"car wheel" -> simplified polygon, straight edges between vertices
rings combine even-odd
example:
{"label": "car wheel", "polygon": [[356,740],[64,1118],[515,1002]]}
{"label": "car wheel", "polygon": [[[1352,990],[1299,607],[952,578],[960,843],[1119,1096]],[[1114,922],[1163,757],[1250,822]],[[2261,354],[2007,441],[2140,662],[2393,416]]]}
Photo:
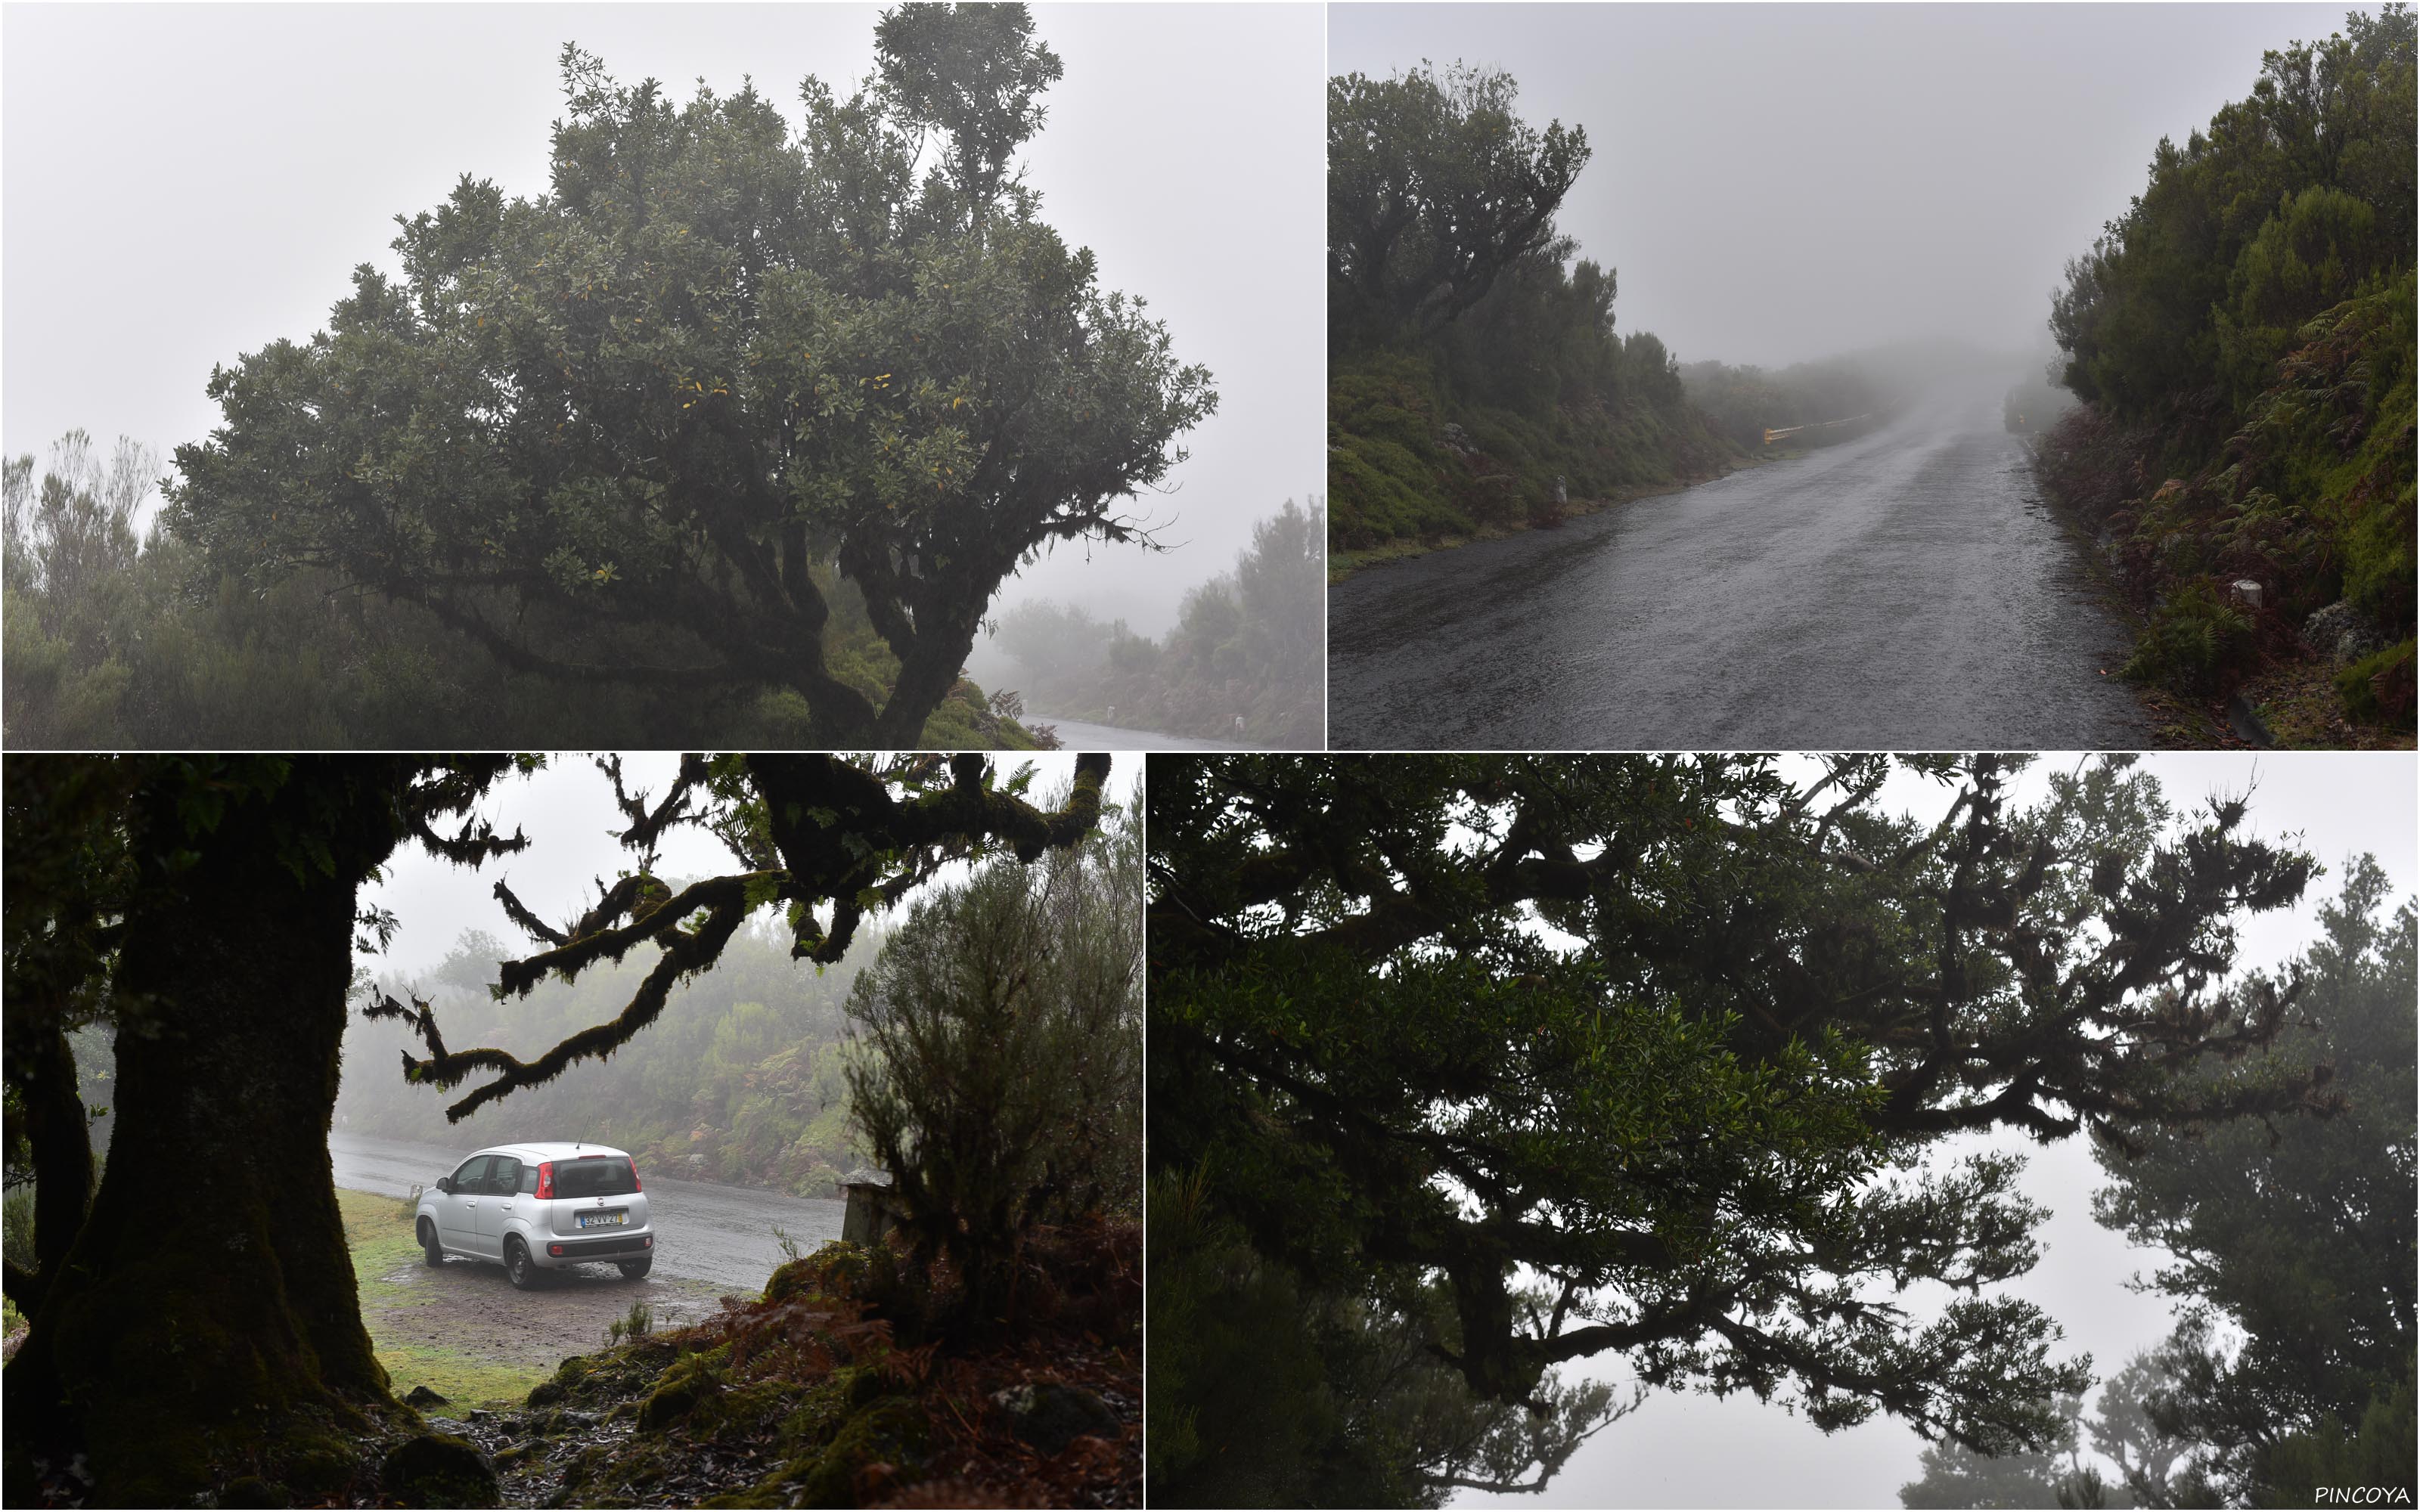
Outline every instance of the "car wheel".
{"label": "car wheel", "polygon": [[434,1224],[426,1218],[419,1221],[419,1237],[422,1246],[426,1264],[432,1268],[440,1266],[443,1259],[443,1253]]}
{"label": "car wheel", "polygon": [[637,1281],[646,1276],[651,1270],[652,1256],[636,1260],[617,1262],[618,1269],[627,1280]]}
{"label": "car wheel", "polygon": [[519,1239],[507,1241],[504,1261],[509,1279],[517,1288],[524,1290],[535,1289],[539,1284],[539,1272],[526,1247]]}

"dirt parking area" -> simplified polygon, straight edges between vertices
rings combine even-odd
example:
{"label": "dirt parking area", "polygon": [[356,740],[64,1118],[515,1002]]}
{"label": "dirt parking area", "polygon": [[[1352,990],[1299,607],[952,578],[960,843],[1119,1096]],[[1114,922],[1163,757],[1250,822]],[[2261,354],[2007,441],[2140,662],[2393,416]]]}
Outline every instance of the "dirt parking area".
{"label": "dirt parking area", "polygon": [[550,1371],[566,1356],[593,1350],[606,1344],[609,1325],[627,1319],[635,1304],[644,1304],[659,1330],[696,1321],[716,1309],[718,1290],[703,1282],[657,1274],[630,1282],[611,1266],[583,1266],[550,1273],[539,1289],[516,1290],[500,1264],[450,1257],[436,1269],[426,1266],[416,1252],[378,1275],[362,1277],[365,1320],[380,1342],[435,1348],[488,1364],[531,1365]]}
{"label": "dirt parking area", "polygon": [[526,1292],[515,1289],[499,1263],[449,1258],[436,1268],[426,1266],[405,1207],[396,1197],[339,1190],[363,1320],[398,1396],[424,1385],[462,1409],[515,1406],[568,1355],[592,1353],[607,1344],[610,1325],[629,1320],[634,1305],[644,1304],[654,1330],[685,1326],[714,1311],[724,1289],[706,1280],[658,1273],[631,1282],[610,1265],[582,1266],[548,1273],[544,1286]]}

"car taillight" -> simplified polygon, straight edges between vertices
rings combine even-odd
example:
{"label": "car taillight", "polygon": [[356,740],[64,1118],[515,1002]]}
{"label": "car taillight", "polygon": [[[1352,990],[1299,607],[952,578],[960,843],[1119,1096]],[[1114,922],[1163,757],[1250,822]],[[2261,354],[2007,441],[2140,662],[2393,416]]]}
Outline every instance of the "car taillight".
{"label": "car taillight", "polygon": [[553,1162],[541,1162],[538,1167],[538,1184],[535,1195],[537,1199],[550,1201],[553,1196]]}
{"label": "car taillight", "polygon": [[634,1192],[642,1192],[644,1188],[636,1169],[635,1159],[628,1161]]}

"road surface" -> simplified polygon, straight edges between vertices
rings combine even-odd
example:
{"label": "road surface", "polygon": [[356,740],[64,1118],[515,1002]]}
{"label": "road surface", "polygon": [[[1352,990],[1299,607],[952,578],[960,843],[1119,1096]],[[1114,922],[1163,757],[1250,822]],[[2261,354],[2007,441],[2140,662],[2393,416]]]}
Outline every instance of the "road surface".
{"label": "road surface", "polygon": [[1019,718],[1029,729],[1037,724],[1053,726],[1063,749],[1075,751],[1166,750],[1208,751],[1250,749],[1255,748],[1218,741],[1063,719],[1048,714],[1029,713]]}
{"label": "road surface", "polygon": [[[655,1273],[702,1280],[721,1288],[754,1294],[784,1258],[774,1226],[780,1225],[806,1254],[840,1237],[845,1205],[838,1200],[808,1198],[708,1182],[668,1179],[643,1165],[641,1173],[658,1239]],[[448,1148],[337,1134],[329,1140],[336,1187],[400,1196],[452,1171],[478,1147]],[[611,1276],[610,1269],[592,1267],[601,1276]]]}
{"label": "road surface", "polygon": [[1996,395],[1954,394],[1865,437],[1676,493],[1625,503],[1560,527],[1446,550],[1364,571],[1330,589],[1329,741],[1339,748],[2129,748],[2149,744],[2149,721],[2115,673],[2126,658],[2127,633],[2086,592],[2072,547],[2046,514],[2019,440],[2003,430]]}

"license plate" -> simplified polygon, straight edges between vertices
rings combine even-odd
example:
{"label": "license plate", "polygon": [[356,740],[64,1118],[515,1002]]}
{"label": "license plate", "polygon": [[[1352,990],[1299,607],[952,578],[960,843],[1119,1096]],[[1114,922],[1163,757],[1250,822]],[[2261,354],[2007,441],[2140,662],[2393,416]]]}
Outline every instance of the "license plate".
{"label": "license plate", "polygon": [[602,1227],[622,1226],[627,1223],[627,1211],[616,1211],[606,1213],[579,1214],[579,1227],[584,1229]]}

